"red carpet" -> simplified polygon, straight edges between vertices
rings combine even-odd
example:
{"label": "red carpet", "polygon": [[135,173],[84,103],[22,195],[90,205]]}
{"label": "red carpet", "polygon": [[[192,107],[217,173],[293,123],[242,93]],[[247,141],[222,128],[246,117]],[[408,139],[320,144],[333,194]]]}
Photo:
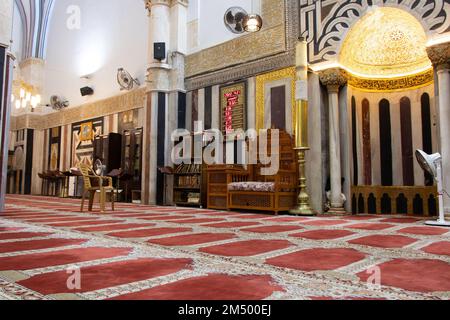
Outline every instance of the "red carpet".
{"label": "red carpet", "polygon": [[43,233],[25,232],[19,232],[15,233],[6,233],[0,234],[0,240],[6,240],[23,239],[41,237],[45,237],[50,235],[53,233]]}
{"label": "red carpet", "polygon": [[396,226],[391,224],[371,223],[363,223],[361,224],[355,224],[348,226],[346,228],[363,230],[377,231],[389,229],[394,227]]}
{"label": "red carpet", "polygon": [[[441,299],[450,296],[449,280],[450,256],[450,229],[428,227],[421,218],[384,215],[297,217],[285,215],[255,214],[186,208],[161,207],[119,203],[115,212],[109,211],[105,214],[91,213],[78,213],[80,200],[23,196],[7,196],[7,216],[0,215],[0,271],[23,270],[22,276],[16,273],[1,272],[0,297],[8,299],[50,299],[39,294],[74,293],[67,289],[66,282],[70,275],[65,272],[68,267],[81,266],[81,287],[76,296],[81,299],[208,299],[327,299],[345,300],[384,299]],[[364,281],[366,269],[378,262],[382,270],[383,291],[369,287]]]}
{"label": "red carpet", "polygon": [[307,231],[300,233],[293,234],[291,235],[292,237],[308,239],[315,240],[333,240],[349,236],[355,234],[355,233],[350,231],[344,230],[310,230],[312,231]]}
{"label": "red carpet", "polygon": [[143,224],[140,224],[136,223],[134,224],[118,224],[101,226],[87,227],[75,228],[74,230],[80,231],[83,232],[106,232],[124,230],[139,228],[152,227],[156,225],[154,224],[147,223]]}
{"label": "red carpet", "polygon": [[414,223],[420,221],[419,219],[411,218],[387,218],[389,219],[385,219],[381,220],[381,222],[390,223],[394,223],[405,224]]}
{"label": "red carpet", "polygon": [[332,270],[352,264],[362,260],[366,257],[364,254],[353,249],[321,249],[313,249],[305,250],[267,260],[266,263],[271,265],[286,268],[305,271]]}
{"label": "red carpet", "polygon": [[35,223],[39,223],[46,224],[54,222],[69,222],[88,221],[92,221],[99,218],[91,217],[82,218],[74,217],[68,217],[64,218],[60,218],[42,219],[26,219],[27,222]]}
{"label": "red carpet", "polygon": [[274,225],[273,226],[269,226],[252,228],[241,229],[241,231],[247,232],[258,233],[282,233],[290,231],[294,231],[299,230],[304,228],[299,226],[298,226],[278,225],[280,226]]}
{"label": "red carpet", "polygon": [[387,235],[375,235],[373,236],[369,236],[349,241],[349,243],[382,248],[402,248],[406,246],[416,242],[418,240],[403,236]]}
{"label": "red carpet", "polygon": [[432,254],[439,255],[443,255],[450,256],[450,242],[446,241],[442,241],[444,242],[438,242],[428,246],[427,247],[422,249],[425,252]]}
{"label": "red carpet", "polygon": [[3,217],[7,219],[20,220],[36,219],[41,218],[43,219],[48,218],[54,218],[61,217],[59,218],[72,217],[68,215],[44,214],[40,213],[33,213],[35,214],[19,215],[8,215]]}
{"label": "red carpet", "polygon": [[302,224],[309,226],[334,226],[344,224],[349,222],[345,220],[337,220],[325,219],[323,220],[319,220],[315,221],[305,222]]}
{"label": "red carpet", "polygon": [[252,214],[241,214],[237,215],[231,216],[232,218],[245,220],[250,219],[248,220],[257,219],[255,220],[262,219],[268,219],[273,218],[269,215],[257,214],[250,215]]}
{"label": "red carpet", "polygon": [[0,232],[5,232],[16,231],[23,230],[23,228],[18,228],[4,227],[0,227]]}
{"label": "red carpet", "polygon": [[267,298],[276,291],[283,291],[283,288],[273,283],[273,279],[268,275],[240,276],[218,275],[211,275],[200,277],[184,280],[143,291],[124,295],[115,298],[115,300],[196,300],[259,300]]}
{"label": "red carpet", "polygon": [[450,229],[439,228],[435,227],[410,227],[399,230],[398,232],[401,233],[417,235],[442,235],[447,233],[450,232]]}
{"label": "red carpet", "polygon": [[[398,287],[407,290],[419,292],[445,292],[450,291],[450,265],[442,261],[426,260],[414,260],[396,259],[382,264],[378,266],[381,270],[381,281],[382,285]],[[358,274],[362,281],[367,281],[369,275],[365,273]]]}
{"label": "red carpet", "polygon": [[357,216],[351,216],[345,217],[346,220],[359,221],[368,221],[376,219],[379,219],[379,217],[370,215],[371,216],[359,215]]}
{"label": "red carpet", "polygon": [[125,214],[115,214],[113,215],[117,217],[128,218],[143,218],[160,217],[166,217],[166,215],[157,214],[153,215],[151,214],[147,214],[139,213],[141,214],[132,213],[129,213]]}
{"label": "red carpet", "polygon": [[193,218],[195,219],[178,220],[174,222],[178,224],[203,224],[207,223],[220,222],[225,220],[223,219],[216,218],[204,219],[197,219]]}
{"label": "red carpet", "polygon": [[48,224],[49,226],[60,227],[78,227],[85,226],[102,225],[106,224],[121,223],[125,221],[123,220],[96,220],[94,221],[84,221],[76,222],[60,223],[56,223]]}
{"label": "red carpet", "polygon": [[47,267],[70,264],[78,263],[86,261],[97,260],[128,255],[132,250],[131,248],[115,248],[93,247],[88,248],[83,248],[63,250],[42,253],[21,255],[20,256],[6,257],[0,258],[0,270],[27,270]]}
{"label": "red carpet", "polygon": [[191,228],[153,228],[151,229],[147,229],[131,231],[127,231],[107,234],[108,236],[122,238],[143,238],[159,236],[169,234],[181,233],[193,231],[192,230]]}
{"label": "red carpet", "polygon": [[208,247],[200,249],[201,252],[218,255],[225,256],[234,256],[238,257],[248,256],[252,256],[270,252],[287,248],[293,245],[289,241],[281,240],[251,240],[249,241],[244,241],[221,245]]}
{"label": "red carpet", "polygon": [[161,217],[154,217],[142,218],[142,220],[157,221],[165,221],[180,220],[184,220],[188,218],[196,218],[193,216],[163,216]]}
{"label": "red carpet", "polygon": [[229,228],[231,229],[251,226],[260,225],[260,223],[258,222],[224,222],[222,223],[208,224],[204,225],[205,227],[216,228]]}
{"label": "red carpet", "polygon": [[6,243],[0,243],[0,253],[4,253],[36,250],[47,249],[67,246],[78,245],[86,242],[88,240],[78,239],[47,239],[43,240],[35,240],[25,241]]}
{"label": "red carpet", "polygon": [[151,240],[150,239],[149,243],[157,244],[165,246],[187,246],[196,245],[214,242],[228,240],[235,238],[237,236],[234,234],[228,234],[206,233],[200,234],[195,234],[184,236],[179,236],[159,239]]}
{"label": "red carpet", "polygon": [[66,271],[49,273],[35,276],[23,281],[17,282],[19,284],[46,295],[54,294],[88,292],[150,279],[167,275],[187,269],[192,262],[190,259],[140,259],[136,260],[130,260],[101,265],[82,268],[80,269],[81,279],[81,289],[71,290],[67,288],[68,275]]}

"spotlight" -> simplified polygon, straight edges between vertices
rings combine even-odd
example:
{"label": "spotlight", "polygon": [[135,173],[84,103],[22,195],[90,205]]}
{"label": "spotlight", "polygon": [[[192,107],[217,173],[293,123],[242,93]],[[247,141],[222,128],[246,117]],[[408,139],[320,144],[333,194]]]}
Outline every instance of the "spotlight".
{"label": "spotlight", "polygon": [[431,174],[437,182],[439,202],[439,219],[436,221],[427,221],[426,224],[433,226],[439,226],[450,227],[450,222],[445,221],[445,216],[443,200],[444,191],[443,186],[442,163],[442,156],[438,153],[431,155],[426,154],[423,150],[416,150],[416,156],[417,160],[423,170]]}

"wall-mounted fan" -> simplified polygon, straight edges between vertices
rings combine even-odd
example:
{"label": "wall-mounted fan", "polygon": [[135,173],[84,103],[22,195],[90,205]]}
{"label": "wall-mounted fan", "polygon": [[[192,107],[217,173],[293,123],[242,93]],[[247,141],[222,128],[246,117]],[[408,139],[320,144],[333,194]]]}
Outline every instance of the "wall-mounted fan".
{"label": "wall-mounted fan", "polygon": [[59,111],[69,106],[69,101],[68,101],[61,97],[56,95],[54,95],[50,97],[50,104],[46,106],[52,107],[52,109]]}
{"label": "wall-mounted fan", "polygon": [[129,72],[122,68],[119,68],[118,71],[117,76],[117,80],[121,90],[131,90],[133,89],[135,85],[140,87],[140,83],[137,78],[133,78]]}
{"label": "wall-mounted fan", "polygon": [[245,32],[244,25],[243,26],[244,20],[248,15],[248,14],[243,8],[239,7],[230,7],[226,12],[224,16],[224,23],[228,30],[235,34],[241,34]]}

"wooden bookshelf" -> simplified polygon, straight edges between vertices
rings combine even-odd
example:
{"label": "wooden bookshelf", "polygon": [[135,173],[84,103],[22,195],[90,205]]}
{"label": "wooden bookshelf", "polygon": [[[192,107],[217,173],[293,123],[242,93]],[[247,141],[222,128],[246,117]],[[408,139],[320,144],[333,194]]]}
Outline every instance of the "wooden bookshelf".
{"label": "wooden bookshelf", "polygon": [[203,165],[199,164],[182,164],[175,166],[174,172],[174,201],[177,206],[200,207],[200,208],[204,207],[203,200],[203,192],[204,188],[203,177]]}

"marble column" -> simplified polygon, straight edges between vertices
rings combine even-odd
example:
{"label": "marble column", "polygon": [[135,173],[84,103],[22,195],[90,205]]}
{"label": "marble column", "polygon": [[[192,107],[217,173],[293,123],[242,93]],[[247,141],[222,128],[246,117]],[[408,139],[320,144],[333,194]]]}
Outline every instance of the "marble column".
{"label": "marble column", "polygon": [[[443,182],[444,189],[448,192],[450,192],[450,146],[449,142],[450,132],[450,42],[437,45],[427,48],[429,57],[435,68],[438,82],[437,87],[438,98],[439,130],[440,153],[441,153],[443,160],[442,162]],[[450,212],[450,199],[446,196],[444,196],[444,210],[448,215]]]}
{"label": "marble column", "polygon": [[344,205],[344,201],[342,195],[342,176],[341,153],[340,137],[339,102],[339,91],[341,87],[346,84],[347,80],[344,70],[339,69],[330,69],[320,72],[320,81],[326,86],[328,91],[329,117],[329,144],[330,166],[330,182],[331,188],[330,205],[331,203],[330,213],[341,213],[345,212]]}
{"label": "marble column", "polygon": [[7,171],[9,136],[11,102],[10,101],[12,80],[13,64],[14,59],[10,53],[9,49],[11,42],[13,11],[13,0],[2,0],[0,3],[0,168],[1,172],[0,179],[0,212],[4,211],[4,207],[7,179]]}
{"label": "marble column", "polygon": [[[171,166],[170,156],[171,152],[170,134],[177,128],[176,122],[178,110],[178,94],[184,91],[184,59],[187,49],[186,42],[187,0],[146,0],[145,2],[149,15],[147,87],[147,104],[144,146],[143,194],[145,204],[157,204],[157,194],[164,193],[161,189],[161,179],[165,178],[158,173],[158,166]],[[154,59],[154,46],[157,42],[166,44],[166,58],[161,61]],[[164,132],[158,131],[162,117],[158,112],[165,109],[164,120]],[[164,198],[167,204],[171,203],[171,195],[166,193]],[[158,147],[158,139],[163,139],[164,151]],[[172,182],[169,178],[166,182],[166,192],[171,186]],[[160,152],[164,152],[164,162],[162,164]],[[166,137],[158,136],[162,134]]]}

